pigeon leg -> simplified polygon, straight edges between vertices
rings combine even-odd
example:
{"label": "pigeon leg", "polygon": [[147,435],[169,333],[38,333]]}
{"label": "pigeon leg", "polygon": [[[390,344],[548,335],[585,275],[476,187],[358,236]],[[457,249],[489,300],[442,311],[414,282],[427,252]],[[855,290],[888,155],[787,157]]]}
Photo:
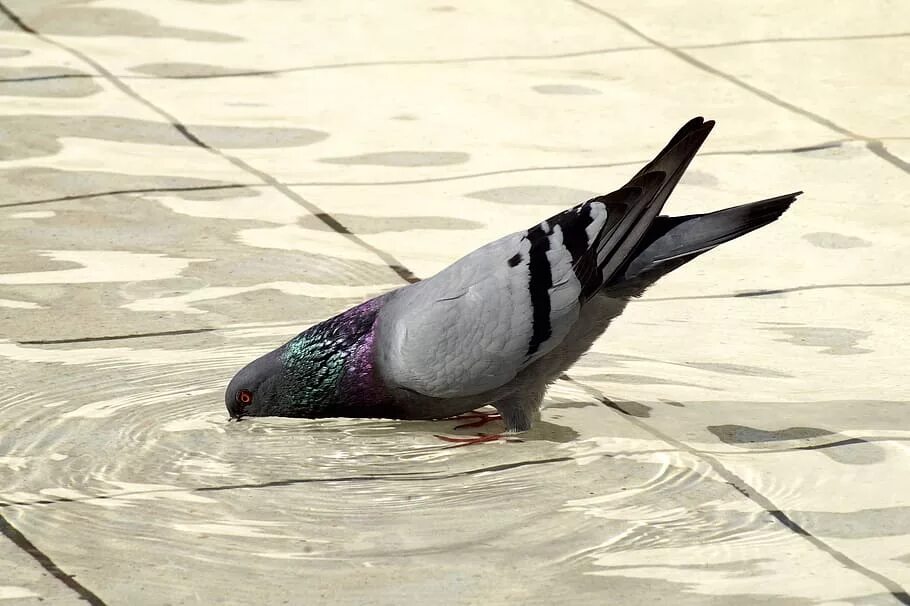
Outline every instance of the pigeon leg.
{"label": "pigeon leg", "polygon": [[473,437],[451,437],[434,434],[438,439],[455,444],[449,448],[502,440],[513,441],[513,435],[530,429],[534,418],[539,409],[543,396],[544,390],[521,390],[493,403],[499,414],[476,411],[455,417],[462,419],[477,419],[474,422],[460,425],[455,428],[478,427],[494,420],[502,419],[506,425],[504,433],[490,434],[483,434]]}
{"label": "pigeon leg", "polygon": [[506,433],[512,434],[524,432],[531,429],[532,423],[539,410],[544,390],[522,391],[513,393],[492,404],[499,411],[506,427]]}

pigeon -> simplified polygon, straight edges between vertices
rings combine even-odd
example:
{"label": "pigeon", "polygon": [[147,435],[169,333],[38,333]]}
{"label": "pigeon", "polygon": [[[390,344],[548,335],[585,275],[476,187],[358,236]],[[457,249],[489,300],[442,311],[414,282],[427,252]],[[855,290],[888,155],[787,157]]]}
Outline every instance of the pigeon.
{"label": "pigeon", "polygon": [[239,370],[227,387],[224,399],[231,419],[251,416],[445,419],[488,405],[496,408],[509,434],[530,430],[548,388],[590,348],[630,301],[663,276],[716,246],[776,221],[802,191],[707,213],[673,217],[660,215],[661,209],[715,124],[698,117],[684,125],[657,156],[619,190],[589,200],[522,231],[507,235],[470,253],[433,276],[385,293],[313,326]]}

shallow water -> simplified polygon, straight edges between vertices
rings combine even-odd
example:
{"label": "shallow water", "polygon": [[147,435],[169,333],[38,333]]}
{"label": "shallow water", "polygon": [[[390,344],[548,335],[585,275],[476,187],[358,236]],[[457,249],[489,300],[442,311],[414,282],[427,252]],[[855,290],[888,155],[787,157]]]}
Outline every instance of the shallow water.
{"label": "shallow water", "polygon": [[[702,451],[665,438],[642,417],[618,412],[633,403],[606,403],[585,380],[557,382],[540,423],[519,441],[452,448],[433,434],[473,435],[478,429],[453,430],[459,421],[247,419],[229,424],[222,402],[222,389],[235,368],[290,332],[286,325],[263,325],[196,334],[124,340],[119,342],[0,347],[18,384],[33,386],[29,391],[5,393],[0,403],[6,429],[0,439],[3,516],[87,586],[102,587],[121,604],[146,601],[250,603],[260,599],[265,585],[272,603],[310,599],[354,604],[439,599],[446,603],[519,601],[546,604],[568,593],[582,603],[596,603],[607,592],[629,599],[656,600],[669,593],[699,604],[708,596],[746,602],[768,600],[799,603],[859,595],[870,590],[870,579],[846,567],[836,589],[800,571],[810,566],[837,566],[830,556],[781,523],[749,491],[771,500],[793,498],[813,482],[759,475],[745,480],[718,461],[724,456],[736,458],[737,449],[793,454],[801,436],[731,433],[730,447]],[[629,365],[629,357],[600,353],[581,361],[577,374]],[[814,433],[805,438],[816,446],[838,441]]]}

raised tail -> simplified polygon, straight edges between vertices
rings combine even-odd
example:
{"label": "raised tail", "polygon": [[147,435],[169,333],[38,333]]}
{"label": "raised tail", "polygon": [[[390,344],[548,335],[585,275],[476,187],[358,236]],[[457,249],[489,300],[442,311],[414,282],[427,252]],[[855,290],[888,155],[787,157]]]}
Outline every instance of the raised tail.
{"label": "raised tail", "polygon": [[660,216],[655,219],[640,243],[637,251],[622,271],[622,278],[614,281],[619,283],[631,281],[650,283],[672,270],[723,243],[732,240],[773,222],[782,215],[802,192],[793,193],[704,214],[675,217]]}
{"label": "raised tail", "polygon": [[614,281],[639,245],[697,152],[712,130],[715,123],[698,117],[685,124],[658,155],[635,175],[627,185],[613,193],[600,198],[606,205],[608,217],[615,216],[619,219],[615,222],[609,220],[597,238],[595,245],[597,260],[603,285]]}

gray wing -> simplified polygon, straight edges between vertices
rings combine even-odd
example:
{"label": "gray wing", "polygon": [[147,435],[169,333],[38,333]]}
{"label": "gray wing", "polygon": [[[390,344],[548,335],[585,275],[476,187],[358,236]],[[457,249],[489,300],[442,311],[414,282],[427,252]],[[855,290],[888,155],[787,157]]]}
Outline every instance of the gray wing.
{"label": "gray wing", "polygon": [[535,308],[532,290],[531,240],[522,232],[502,238],[475,251],[431,278],[396,291],[383,307],[378,317],[376,350],[379,367],[387,383],[433,397],[448,398],[475,395],[499,387],[514,378],[518,372],[561,340],[578,317],[580,285],[566,274],[572,274],[568,259],[553,258],[553,266],[564,279],[543,291],[549,302],[549,336],[540,333],[541,310]]}
{"label": "gray wing", "polygon": [[578,318],[581,306],[621,271],[713,125],[697,119],[684,126],[665,149],[624,188],[573,207],[529,229],[503,237],[467,255],[433,277],[394,292],[378,314],[376,347],[378,368],[387,384],[436,398],[470,397],[503,386],[531,363],[550,352],[567,336]]}

